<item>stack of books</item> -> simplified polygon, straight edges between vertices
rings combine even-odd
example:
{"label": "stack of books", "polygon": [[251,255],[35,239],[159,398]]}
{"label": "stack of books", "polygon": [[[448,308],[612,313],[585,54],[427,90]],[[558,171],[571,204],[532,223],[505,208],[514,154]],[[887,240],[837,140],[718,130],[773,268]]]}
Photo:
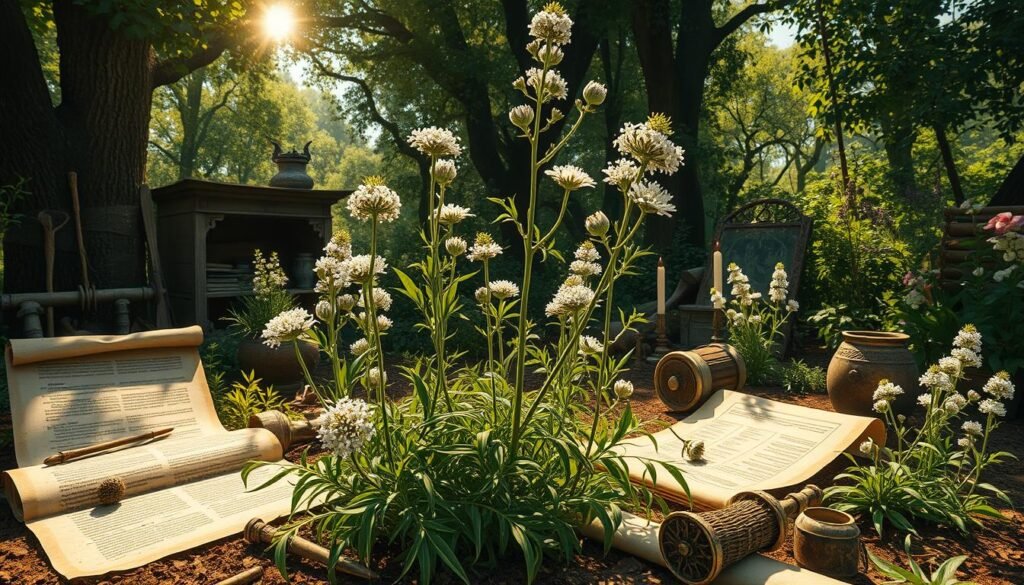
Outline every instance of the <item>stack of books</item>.
{"label": "stack of books", "polygon": [[234,265],[226,263],[207,263],[207,293],[235,293],[240,294],[252,291],[252,280],[254,275],[252,267],[247,264]]}

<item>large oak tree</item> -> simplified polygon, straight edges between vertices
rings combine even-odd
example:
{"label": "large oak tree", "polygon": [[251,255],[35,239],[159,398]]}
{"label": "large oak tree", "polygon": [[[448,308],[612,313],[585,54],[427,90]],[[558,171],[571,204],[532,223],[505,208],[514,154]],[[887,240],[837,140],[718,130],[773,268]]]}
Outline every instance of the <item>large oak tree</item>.
{"label": "large oak tree", "polygon": [[[28,194],[17,209],[25,219],[5,236],[5,286],[8,291],[32,291],[44,288],[44,265],[37,213],[44,209],[71,210],[67,172],[77,172],[92,282],[101,287],[136,286],[145,282],[144,252],[138,196],[144,174],[153,88],[173,82],[197,68],[212,62],[229,46],[245,41],[244,4],[229,1],[171,2],[128,0],[56,0],[50,4],[0,0],[0,35],[6,42],[0,55],[0,159],[0,184],[13,184],[25,178]],[[72,289],[81,282],[71,228],[65,228],[58,239],[56,289]],[[41,50],[44,36],[55,34],[55,51]],[[44,70],[56,56],[56,78],[48,80]]]}

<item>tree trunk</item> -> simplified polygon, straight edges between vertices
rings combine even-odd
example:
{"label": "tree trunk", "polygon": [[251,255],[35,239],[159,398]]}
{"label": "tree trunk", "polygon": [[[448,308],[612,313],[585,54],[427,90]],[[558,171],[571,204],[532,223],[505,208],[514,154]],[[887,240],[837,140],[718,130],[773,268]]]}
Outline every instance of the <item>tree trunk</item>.
{"label": "tree trunk", "polygon": [[994,195],[988,205],[995,206],[1024,205],[1024,155],[1017,162],[1004,181]]}
{"label": "tree trunk", "polygon": [[194,176],[199,146],[200,112],[201,108],[204,82],[206,77],[205,70],[200,69],[190,74],[186,81],[185,86],[184,102],[179,105],[179,111],[182,127],[182,139],[179,158],[179,179],[185,179]]}
{"label": "tree trunk", "polygon": [[[143,243],[137,198],[144,171],[152,86],[150,48],[148,43],[113,33],[105,19],[89,16],[84,8],[70,2],[55,2],[54,11],[60,55],[61,104],[53,111],[42,80],[36,53],[22,15],[9,13],[17,10],[17,2],[4,2],[3,29],[16,35],[18,40],[3,67],[5,74],[17,69],[17,79],[6,78],[0,126],[4,131],[4,173],[28,178],[31,195],[17,210],[25,216],[21,226],[5,236],[5,289],[10,292],[44,290],[44,263],[40,230],[34,216],[42,209],[71,209],[66,172],[77,171],[85,242],[93,283],[98,287],[138,286],[145,283]],[[72,223],[59,233],[55,281],[57,290],[69,290],[82,281],[73,240]],[[10,104],[10,93],[25,92],[26,96]]]}
{"label": "tree trunk", "polygon": [[934,129],[937,141],[950,184],[951,189],[954,195],[954,200],[957,205],[961,204],[965,199],[952,150],[945,129],[940,125],[936,125]]}
{"label": "tree trunk", "polygon": [[889,165],[888,177],[891,184],[897,194],[905,198],[910,197],[917,192],[917,187],[914,172],[912,149],[917,135],[912,129],[900,127],[894,127],[886,123],[883,117],[882,125],[883,129],[883,144]]}

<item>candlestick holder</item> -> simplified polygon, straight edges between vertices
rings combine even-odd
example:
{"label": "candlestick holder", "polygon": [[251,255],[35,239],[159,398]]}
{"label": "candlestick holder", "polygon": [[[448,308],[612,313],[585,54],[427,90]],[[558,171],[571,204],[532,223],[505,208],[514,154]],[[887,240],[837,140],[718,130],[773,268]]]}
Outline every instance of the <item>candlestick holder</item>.
{"label": "candlestick holder", "polygon": [[711,341],[714,343],[723,343],[725,340],[722,334],[722,329],[724,317],[724,310],[717,308],[713,308],[712,331]]}
{"label": "candlestick holder", "polygon": [[648,362],[658,362],[663,356],[671,351],[666,331],[666,316],[663,312],[656,315],[656,335],[655,346],[651,354],[646,358]]}

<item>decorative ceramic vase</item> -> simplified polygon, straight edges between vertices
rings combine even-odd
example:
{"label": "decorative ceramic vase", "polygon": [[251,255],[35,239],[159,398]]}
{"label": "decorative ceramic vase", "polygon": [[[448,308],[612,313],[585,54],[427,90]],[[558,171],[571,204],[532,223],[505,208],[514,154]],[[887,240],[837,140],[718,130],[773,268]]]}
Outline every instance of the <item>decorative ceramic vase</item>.
{"label": "decorative ceramic vase", "polygon": [[296,150],[289,152],[283,152],[281,146],[276,142],[272,142],[274,149],[272,160],[278,167],[278,173],[268,181],[271,186],[298,189],[312,189],[314,181],[307,173],[306,168],[311,158],[309,148],[311,141],[306,143],[302,154]]}
{"label": "decorative ceramic vase", "polygon": [[822,507],[811,507],[803,511],[797,518],[794,524],[793,543],[793,554],[799,566],[834,578],[849,578],[859,573],[860,531],[852,516],[844,512]]}
{"label": "decorative ceramic vase", "polygon": [[[279,348],[270,348],[257,339],[247,338],[239,343],[236,356],[239,367],[244,372],[254,371],[257,378],[261,378],[264,384],[272,384],[279,389],[296,389],[305,382],[302,367],[298,362],[292,342],[283,343]],[[303,341],[298,344],[307,369],[311,371],[318,365],[320,358],[319,349],[316,345]]]}
{"label": "decorative ceramic vase", "polygon": [[316,282],[316,277],[314,272],[315,264],[315,260],[313,254],[305,253],[300,253],[295,255],[292,265],[292,281],[297,288],[304,289],[312,289]]}
{"label": "decorative ceramic vase", "polygon": [[912,409],[917,393],[919,373],[913,354],[906,346],[910,336],[897,332],[857,331],[843,331],[843,340],[830,362],[827,373],[827,391],[834,410],[841,413],[865,416],[879,416],[872,409],[874,392],[881,380],[886,379],[902,388],[905,393],[892,403],[893,411],[906,413]]}

